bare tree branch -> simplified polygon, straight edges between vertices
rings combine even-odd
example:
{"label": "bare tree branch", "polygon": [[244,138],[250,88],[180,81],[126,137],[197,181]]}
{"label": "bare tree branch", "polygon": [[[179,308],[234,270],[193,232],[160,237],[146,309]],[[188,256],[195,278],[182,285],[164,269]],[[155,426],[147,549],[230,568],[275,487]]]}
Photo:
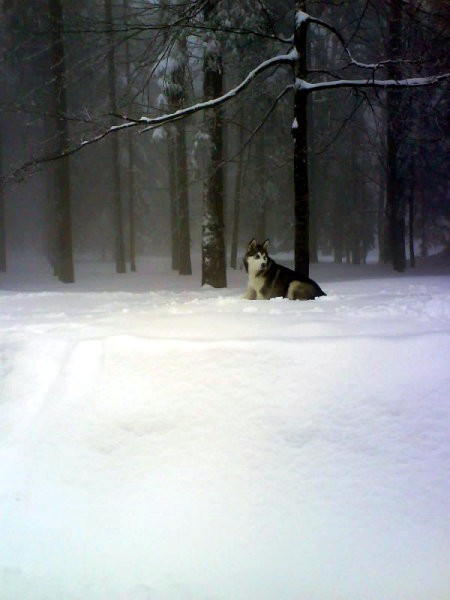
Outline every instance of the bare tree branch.
{"label": "bare tree branch", "polygon": [[263,117],[260,122],[253,130],[250,134],[247,139],[244,143],[238,150],[228,161],[234,161],[236,157],[240,155],[251,142],[256,135],[264,125],[267,121],[269,117],[273,112],[283,97],[288,93],[293,90],[294,86],[292,84],[285,87],[284,89],[276,98],[269,109]]}
{"label": "bare tree branch", "polygon": [[295,84],[296,88],[309,93],[321,90],[328,90],[342,88],[381,88],[385,89],[421,87],[435,85],[450,78],[450,73],[439,74],[426,77],[408,78],[396,80],[390,79],[383,80],[371,78],[366,79],[344,80],[344,79],[335,81],[311,83],[301,79],[297,79]]}
{"label": "bare tree branch", "polygon": [[376,63],[364,63],[355,59],[348,47],[348,44],[340,32],[336,28],[325,21],[322,20],[303,13],[305,21],[315,24],[329,31],[335,35],[341,44],[343,50],[348,57],[350,61],[349,65],[346,67],[353,66],[364,69],[368,69],[374,71],[392,64],[410,62],[403,59],[390,59],[382,60]]}
{"label": "bare tree branch", "polygon": [[[47,163],[65,157],[73,155],[85,147],[96,143],[111,134],[137,127],[140,134],[187,117],[201,111],[217,108],[235,97],[250,85],[253,80],[264,71],[280,65],[294,65],[299,58],[297,50],[293,49],[288,53],[275,56],[261,63],[256,67],[237,85],[221,96],[205,102],[200,102],[174,112],[152,117],[143,116],[137,120],[123,115],[119,116],[126,122],[111,127],[88,139],[83,141],[61,153],[47,154],[43,157],[31,159],[4,179],[4,186],[6,180],[22,177],[24,173],[40,164]],[[298,11],[297,19],[318,25],[327,29],[337,36],[343,48],[349,57],[352,65],[372,71],[372,76],[365,79],[344,79],[313,83],[297,78],[293,88],[308,93],[324,90],[329,90],[343,88],[363,88],[384,89],[407,88],[435,85],[450,78],[450,73],[423,77],[399,79],[375,79],[374,74],[377,69],[397,61],[387,60],[371,64],[361,63],[353,58],[342,35],[333,27],[324,21]],[[284,92],[275,100],[274,107],[285,92],[291,88],[286,88]]]}
{"label": "bare tree branch", "polygon": [[201,111],[216,108],[232,99],[249,86],[252,81],[260,74],[268,69],[284,64],[293,64],[297,58],[297,51],[293,50],[287,54],[275,56],[261,63],[255,68],[236,86],[220,97],[204,102],[198,103],[171,113],[165,114],[155,117],[143,117],[131,120],[126,116],[121,116],[126,122],[109,128],[102,132],[60,153],[47,154],[40,158],[34,158],[24,164],[5,178],[3,185],[5,185],[7,180],[21,178],[28,170],[41,164],[46,163],[75,154],[84,148],[100,141],[111,134],[137,127],[142,127],[138,133],[144,133],[148,131],[176,121]]}

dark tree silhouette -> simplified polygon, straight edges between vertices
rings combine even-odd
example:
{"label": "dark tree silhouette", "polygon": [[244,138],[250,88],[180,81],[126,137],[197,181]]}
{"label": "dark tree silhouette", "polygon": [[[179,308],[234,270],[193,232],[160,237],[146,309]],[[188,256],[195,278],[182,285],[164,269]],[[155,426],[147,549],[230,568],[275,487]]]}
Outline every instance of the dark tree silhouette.
{"label": "dark tree silhouette", "polygon": [[[224,205],[223,148],[223,119],[220,107],[216,107],[211,115],[207,115],[205,122],[205,128],[209,141],[208,145],[209,153],[208,170],[205,184],[202,232],[202,285],[207,284],[217,288],[226,287],[226,265],[224,231]],[[204,100],[208,101],[220,97],[223,93],[223,69],[221,52],[218,39],[210,39],[205,50],[203,70],[204,82]],[[204,11],[204,21],[208,22],[216,2],[207,1]]]}
{"label": "dark tree silhouette", "polygon": [[[56,257],[55,272],[62,283],[74,283],[71,200],[70,177],[70,168],[69,157],[65,156],[56,164],[56,200],[55,204],[56,224]],[[50,19],[52,71],[54,78],[54,96],[57,132],[57,154],[63,154],[69,146],[68,123],[65,117],[67,113],[67,90],[65,58],[63,35],[63,13],[61,0],[49,0],[49,15]]]}

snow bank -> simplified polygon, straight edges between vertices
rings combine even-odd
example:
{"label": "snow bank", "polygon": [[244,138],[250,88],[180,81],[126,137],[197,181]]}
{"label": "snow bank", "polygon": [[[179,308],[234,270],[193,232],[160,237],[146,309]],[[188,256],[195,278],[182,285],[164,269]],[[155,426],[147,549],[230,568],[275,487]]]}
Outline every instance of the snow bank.
{"label": "snow bank", "polygon": [[27,291],[12,283],[0,298],[1,356],[0,383],[0,597],[4,600],[213,600],[361,600],[447,600],[450,587],[449,420],[450,281],[448,277],[371,278],[333,282],[333,265],[312,274],[330,294],[314,302],[250,302],[239,298],[245,288],[244,273],[230,273],[231,288],[224,290],[195,290],[197,282],[149,272],[120,279],[85,276],[69,293],[46,283]]}

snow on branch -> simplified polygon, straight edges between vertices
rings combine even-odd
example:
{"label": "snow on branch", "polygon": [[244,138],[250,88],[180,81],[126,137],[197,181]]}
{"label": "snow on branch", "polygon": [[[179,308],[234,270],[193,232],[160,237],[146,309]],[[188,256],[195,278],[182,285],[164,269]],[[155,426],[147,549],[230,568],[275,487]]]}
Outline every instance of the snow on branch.
{"label": "snow on branch", "polygon": [[359,88],[363,87],[384,88],[402,88],[426,86],[433,85],[450,78],[450,73],[446,73],[439,75],[434,75],[426,77],[408,78],[396,80],[397,79],[389,79],[383,80],[371,78],[355,80],[349,79],[343,79],[334,81],[311,83],[299,78],[296,79],[295,85],[295,89],[310,92],[330,89],[356,87]]}
{"label": "snow on branch", "polygon": [[299,28],[303,23],[311,21],[312,19],[310,15],[299,9],[300,10],[296,10],[295,15],[295,22],[296,28]]}
{"label": "snow on branch", "polygon": [[294,64],[298,57],[297,51],[293,49],[287,54],[275,56],[261,63],[255,68],[236,86],[223,95],[205,102],[200,102],[194,105],[178,110],[173,113],[167,114],[152,118],[142,117],[137,123],[146,123],[149,125],[140,131],[142,133],[170,122],[186,117],[199,111],[217,107],[225,103],[236,96],[242,91],[261,73],[269,68],[283,64]]}
{"label": "snow on branch", "polygon": [[298,57],[296,50],[292,49],[289,53],[275,56],[261,63],[256,67],[236,86],[223,95],[205,102],[200,102],[182,109],[155,117],[149,117],[143,116],[137,120],[121,115],[113,115],[126,120],[121,124],[115,125],[80,143],[59,153],[49,154],[40,158],[35,158],[27,162],[7,177],[9,178],[20,178],[30,169],[44,163],[71,156],[85,147],[100,141],[112,133],[115,133],[132,128],[145,126],[138,132],[143,133],[194,114],[200,111],[215,108],[232,99],[249,86],[252,81],[260,74],[270,68],[285,64],[294,64]]}

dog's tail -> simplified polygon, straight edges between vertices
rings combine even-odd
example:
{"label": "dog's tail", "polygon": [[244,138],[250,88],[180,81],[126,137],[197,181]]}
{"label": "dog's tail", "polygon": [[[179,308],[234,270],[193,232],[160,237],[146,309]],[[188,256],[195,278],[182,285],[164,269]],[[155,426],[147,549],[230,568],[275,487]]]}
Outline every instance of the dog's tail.
{"label": "dog's tail", "polygon": [[317,293],[318,292],[316,297],[327,296],[327,294],[322,290],[318,284],[316,284],[317,289]]}

